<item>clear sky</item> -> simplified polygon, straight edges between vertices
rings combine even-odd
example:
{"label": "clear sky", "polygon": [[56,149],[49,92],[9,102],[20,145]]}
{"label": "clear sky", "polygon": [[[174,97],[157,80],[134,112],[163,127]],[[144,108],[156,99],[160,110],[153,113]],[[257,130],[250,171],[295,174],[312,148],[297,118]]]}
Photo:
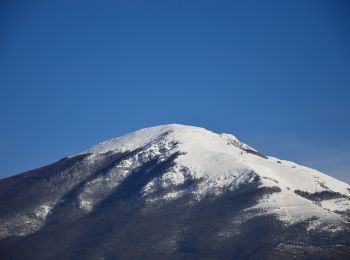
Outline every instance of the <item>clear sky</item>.
{"label": "clear sky", "polygon": [[103,140],[145,127],[174,122],[204,127],[217,132],[229,132],[264,153],[311,166],[350,183],[350,1],[295,0],[285,1],[202,1],[181,0],[113,1],[32,1],[1,0],[0,6],[0,177],[5,177],[41,166],[83,150]]}

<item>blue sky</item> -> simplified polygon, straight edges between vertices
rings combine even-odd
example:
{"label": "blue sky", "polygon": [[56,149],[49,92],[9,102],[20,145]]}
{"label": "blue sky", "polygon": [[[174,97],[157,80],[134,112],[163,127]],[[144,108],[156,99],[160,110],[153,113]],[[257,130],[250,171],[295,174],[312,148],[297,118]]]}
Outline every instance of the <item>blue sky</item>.
{"label": "blue sky", "polygon": [[346,1],[193,1],[189,0],[149,1],[5,1],[0,2],[0,159],[0,178],[41,166],[83,150],[103,140],[145,127],[173,122],[201,126],[217,132],[232,133],[264,153],[311,166],[350,183],[350,4]]}

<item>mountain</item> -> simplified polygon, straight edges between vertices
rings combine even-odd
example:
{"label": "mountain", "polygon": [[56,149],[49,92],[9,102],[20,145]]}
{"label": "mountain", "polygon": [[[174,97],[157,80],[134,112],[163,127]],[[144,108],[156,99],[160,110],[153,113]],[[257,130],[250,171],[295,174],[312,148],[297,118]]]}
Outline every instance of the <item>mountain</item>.
{"label": "mountain", "polygon": [[323,173],[288,161],[266,156],[229,134],[217,134],[202,128],[173,124],[144,129],[101,143],[82,153],[68,157],[50,165],[8,178],[0,180],[0,259],[308,259],[350,259],[350,186]]}

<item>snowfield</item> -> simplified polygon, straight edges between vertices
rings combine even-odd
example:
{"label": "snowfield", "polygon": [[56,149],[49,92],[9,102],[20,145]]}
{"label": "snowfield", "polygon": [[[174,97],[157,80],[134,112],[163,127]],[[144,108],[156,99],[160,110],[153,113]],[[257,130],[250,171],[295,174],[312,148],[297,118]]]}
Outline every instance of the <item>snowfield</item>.
{"label": "snowfield", "polygon": [[[260,156],[255,149],[239,141],[233,134],[217,134],[202,128],[175,124],[170,124],[143,129],[123,136],[106,141],[95,146],[82,153],[91,153],[91,160],[108,151],[119,152],[131,151],[141,148],[146,157],[153,158],[157,156],[161,158],[166,158],[177,152],[181,155],[175,160],[176,164],[171,171],[161,177],[150,182],[143,190],[143,196],[153,193],[158,186],[163,188],[174,187],[184,183],[187,179],[198,180],[203,180],[196,189],[191,191],[199,200],[208,194],[220,194],[226,189],[238,189],[240,185],[252,182],[256,177],[260,178],[262,187],[278,187],[280,191],[260,200],[260,203],[251,209],[261,209],[262,212],[275,214],[288,223],[293,223],[315,217],[319,219],[318,223],[332,223],[345,221],[344,217],[338,212],[350,210],[350,186],[316,170],[287,161],[272,157]],[[309,199],[299,195],[294,191],[300,191],[311,194],[326,192],[342,194],[343,198],[327,199],[321,201]],[[148,200],[155,201],[162,199],[168,200],[180,197],[185,192],[169,189],[169,193],[165,197]]]}

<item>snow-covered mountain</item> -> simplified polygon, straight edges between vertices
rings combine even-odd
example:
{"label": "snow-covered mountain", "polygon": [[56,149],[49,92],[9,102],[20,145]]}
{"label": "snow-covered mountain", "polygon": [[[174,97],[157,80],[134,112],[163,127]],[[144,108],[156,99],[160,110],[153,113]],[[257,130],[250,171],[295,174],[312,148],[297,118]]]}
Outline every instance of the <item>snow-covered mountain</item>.
{"label": "snow-covered mountain", "polygon": [[0,254],[15,259],[22,259],[31,254],[35,259],[44,258],[70,259],[75,258],[107,259],[112,258],[152,258],[267,259],[291,258],[310,259],[345,259],[350,257],[350,186],[323,173],[291,162],[263,155],[231,134],[217,134],[202,128],[172,124],[143,129],[99,144],[77,155],[65,158],[51,165],[0,181]]}

